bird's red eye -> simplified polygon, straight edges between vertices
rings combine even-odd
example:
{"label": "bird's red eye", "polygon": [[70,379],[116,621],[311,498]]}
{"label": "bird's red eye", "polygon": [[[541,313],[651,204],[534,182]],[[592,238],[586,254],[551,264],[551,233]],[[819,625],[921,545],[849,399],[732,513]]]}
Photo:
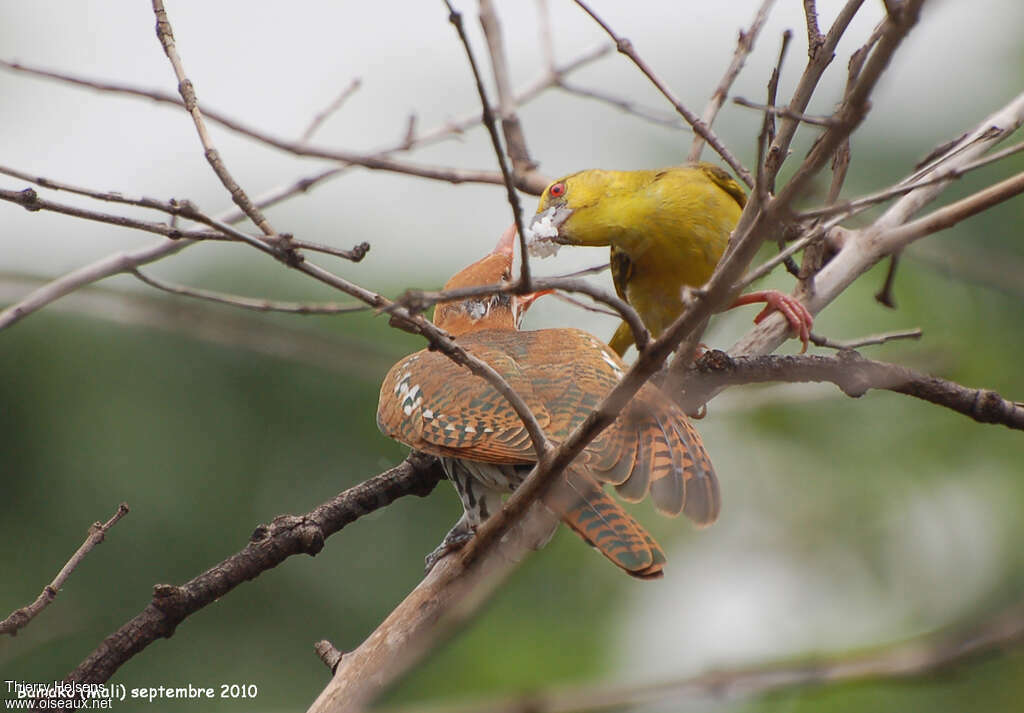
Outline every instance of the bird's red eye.
{"label": "bird's red eye", "polygon": [[556,198],[564,195],[566,191],[566,186],[564,182],[560,182],[552,185],[549,189],[549,195]]}

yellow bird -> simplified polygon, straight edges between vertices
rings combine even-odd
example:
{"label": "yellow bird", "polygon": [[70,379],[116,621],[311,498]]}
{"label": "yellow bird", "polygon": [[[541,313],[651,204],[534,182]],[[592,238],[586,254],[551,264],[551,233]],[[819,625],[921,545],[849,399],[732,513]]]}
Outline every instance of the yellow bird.
{"label": "yellow bird", "polygon": [[[555,253],[560,245],[609,246],[611,270],[617,293],[634,307],[653,336],[658,337],[683,311],[681,288],[702,286],[709,278],[722,255],[747,199],[741,186],[724,170],[706,162],[655,170],[615,171],[588,169],[560,178],[545,189],[530,227],[530,252],[539,257]],[[738,298],[732,306],[766,301],[768,305],[754,320],[758,323],[774,309],[782,311],[806,348],[812,319],[810,313],[792,297],[772,290],[749,293]],[[608,344],[621,356],[634,341],[627,323],[622,322]]]}

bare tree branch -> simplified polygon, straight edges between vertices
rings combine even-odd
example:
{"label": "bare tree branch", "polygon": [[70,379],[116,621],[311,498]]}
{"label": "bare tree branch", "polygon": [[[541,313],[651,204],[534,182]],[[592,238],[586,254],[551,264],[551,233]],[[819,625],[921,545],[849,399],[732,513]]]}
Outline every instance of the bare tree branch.
{"label": "bare tree branch", "polygon": [[53,579],[32,603],[14,611],[6,618],[0,622],[0,635],[7,634],[15,636],[19,630],[25,627],[49,605],[54,601],[63,585],[78,566],[91,551],[104,540],[107,531],[117,523],[129,510],[127,505],[122,503],[112,517],[104,523],[96,522],[90,526],[87,538]]}
{"label": "bare tree branch", "polygon": [[788,107],[784,107],[754,102],[741,97],[736,97],[732,100],[737,105],[769,113],[776,116],[780,116],[815,126],[827,127],[836,121],[829,116],[813,116],[792,111]]}
{"label": "bare tree branch", "polygon": [[206,124],[199,109],[194,88],[191,81],[187,76],[177,50],[171,25],[161,0],[151,0],[156,20],[156,28],[157,36],[173,68],[178,81],[178,89],[185,106],[194,123],[207,160],[236,204],[266,235],[271,236],[277,234],[260,210],[256,207],[231,175],[213,144],[206,128]]}
{"label": "bare tree branch", "polygon": [[564,92],[612,106],[626,113],[658,125],[673,128],[683,128],[688,125],[674,113],[643,106],[638,103],[601,90],[586,88],[563,81],[558,85]]}
{"label": "bare tree branch", "polygon": [[[155,293],[86,285],[49,308],[125,326],[139,326],[182,335],[188,338],[241,350],[246,350],[302,366],[311,366],[348,377],[376,380],[394,362],[395,352],[369,339],[363,340],[349,335],[281,322],[270,324],[249,311],[217,309],[211,302],[197,302],[187,310],[182,310],[179,301]],[[8,293],[46,285],[48,281],[43,277],[14,273],[0,273],[0,301],[5,300]]]}
{"label": "bare tree branch", "polygon": [[740,668],[719,670],[673,680],[627,684],[586,685],[536,691],[523,695],[454,705],[387,709],[387,713],[496,713],[578,713],[607,710],[651,708],[657,705],[674,708],[703,702],[720,704],[755,699],[776,692],[844,683],[919,679],[970,664],[982,658],[1015,650],[1024,642],[1024,609],[1017,605],[971,627],[929,635],[862,654],[812,658],[796,662],[788,660]]}
{"label": "bare tree branch", "polygon": [[308,142],[326,119],[339,110],[345,103],[361,86],[361,79],[355,78],[342,91],[325,109],[315,115],[313,119],[303,132],[300,138],[300,142]]}
{"label": "bare tree branch", "polygon": [[[895,232],[896,239],[889,236],[943,190],[949,181],[924,185],[904,195],[871,225],[855,230],[845,230],[841,250],[808,283],[803,298],[806,307],[813,313],[819,312],[857,278],[884,257],[917,236],[923,225],[919,223],[912,231]],[[979,123],[977,127],[952,145],[923,172],[916,172],[914,181],[925,180],[949,168],[968,164],[1018,128],[1024,121],[1024,94],[1020,94],[999,110]],[[764,320],[728,351],[735,355],[763,354],[772,351],[785,339],[788,328],[783,319],[773,315]],[[1000,189],[1003,197],[1012,192],[1013,184]],[[990,193],[984,200],[1001,197]],[[944,218],[956,217],[947,212]]]}
{"label": "bare tree branch", "polygon": [[[349,166],[360,166],[367,169],[387,171],[458,184],[469,182],[503,184],[502,176],[497,172],[467,170],[405,162],[390,158],[390,154],[415,147],[428,145],[464,132],[482,123],[482,117],[479,112],[445,124],[415,137],[411,143],[405,138],[398,144],[368,153],[363,153],[312,146],[302,141],[292,141],[274,136],[249,126],[237,119],[205,106],[198,105],[204,116],[235,132],[272,147],[297,155],[337,161],[347,165],[318,175],[317,181],[336,175]],[[75,76],[0,59],[0,67],[29,75],[46,78],[96,91],[130,96],[183,107],[180,97],[161,91],[136,87],[120,83]],[[547,72],[518,93],[515,98],[517,106],[528,102],[547,89],[559,85],[565,76],[611,52],[610,45],[603,45],[584,53],[551,72]],[[519,189],[539,196],[550,180],[534,171],[519,177]],[[309,188],[300,182],[299,191]]]}
{"label": "bare tree branch", "polygon": [[239,585],[276,566],[292,555],[299,554],[315,555],[323,548],[325,539],[359,518],[385,506],[406,495],[426,496],[443,476],[436,459],[414,452],[401,464],[343,492],[333,499],[300,516],[279,516],[270,524],[257,527],[244,549],[182,585],[155,584],[153,599],[141,612],[105,639],[65,680],[86,683],[101,683],[106,681],[127,661],[157,639],[169,637],[185,618],[221,597]]}
{"label": "bare tree branch", "polygon": [[806,219],[842,215],[843,219],[856,215],[866,209],[895,197],[899,197],[917,189],[936,184],[949,182],[979,168],[983,167],[1024,151],[1024,141],[1007,148],[962,165],[936,166],[934,171],[923,177],[910,177],[891,187],[840,203],[826,205],[821,208],[804,211],[799,214],[800,219]]}
{"label": "bare tree branch", "polygon": [[516,113],[516,104],[511,87],[500,22],[491,0],[479,0],[480,20],[488,48],[498,95],[498,112],[507,149],[515,173],[523,173],[536,169],[536,164],[530,157],[521,123]]}
{"label": "bare tree branch", "polygon": [[916,340],[922,338],[923,332],[919,327],[910,329],[870,335],[850,340],[840,341],[827,338],[811,333],[810,341],[817,346],[841,350],[851,350],[866,346],[879,345],[898,340],[911,339]]}
{"label": "bare tree branch", "polygon": [[849,396],[859,397],[871,389],[883,389],[911,396],[956,411],[980,423],[1002,424],[1012,429],[1024,430],[1024,404],[1010,401],[991,390],[970,388],[944,379],[919,373],[903,366],[865,359],[852,350],[841,351],[835,356],[790,355],[782,356],[731,357],[723,351],[711,350],[698,359],[684,385],[687,407],[695,408],[726,386],[741,384],[772,382],[832,382]]}
{"label": "bare tree branch", "polygon": [[[763,0],[750,26],[747,31],[740,30],[736,49],[733,58],[722,79],[714,91],[710,100],[701,118],[702,123],[707,127],[711,127],[718,112],[725,101],[729,90],[745,63],[747,57],[752,50],[757,38],[767,19],[775,0]],[[699,161],[704,145],[704,138],[696,132],[687,161],[694,162]]]}
{"label": "bare tree branch", "polygon": [[575,0],[576,4],[595,20],[613,40],[618,51],[628,57],[674,107],[679,114],[690,124],[696,134],[704,139],[730,166],[739,178],[749,186],[753,186],[753,179],[750,173],[724,145],[706,124],[679,101],[638,54],[629,40],[616,34],[609,25],[605,22],[582,0]]}
{"label": "bare tree branch", "polygon": [[[130,197],[118,192],[100,191],[68,184],[44,177],[31,175],[5,166],[0,166],[0,173],[31,182],[50,189],[72,193],[103,201],[157,210],[175,217],[181,217],[222,230],[222,223],[234,222],[228,217],[220,219],[210,218],[198,210],[188,201],[162,201],[145,197]],[[4,192],[0,199],[16,202],[29,210],[50,210],[71,214],[78,217],[159,233],[175,239],[186,238],[185,234],[174,226],[166,226],[167,230],[151,227],[159,224],[148,224],[145,228],[136,223],[124,223],[126,219],[119,216],[97,213],[92,215],[68,213],[72,208],[42,201],[32,194],[23,191],[17,194],[13,192]],[[370,250],[369,243],[363,242],[348,250],[318,243],[292,239],[291,243],[294,247],[336,256],[355,262],[361,261]],[[196,232],[188,234],[195,240],[241,240],[234,232],[224,235]],[[264,206],[272,201],[260,200],[256,204]],[[253,240],[247,235],[245,242]]]}
{"label": "bare tree branch", "polygon": [[[836,46],[865,0],[849,0],[837,16],[827,35],[822,38],[818,29],[815,3],[810,0],[805,0],[804,6],[808,24],[809,46],[809,60],[788,105],[788,109],[793,116],[804,114],[812,96],[822,75],[833,59]],[[770,176],[776,176],[784,161],[789,154],[790,145],[801,122],[787,117],[767,152],[765,168]]]}
{"label": "bare tree branch", "polygon": [[328,303],[309,303],[287,302],[250,298],[176,285],[148,276],[137,269],[133,269],[129,272],[142,282],[157,289],[176,295],[185,296],[261,312],[280,312],[305,315],[322,314],[337,314],[365,311],[370,307],[361,303],[348,304]]}
{"label": "bare tree branch", "polygon": [[[507,165],[493,114],[480,73],[462,23],[461,14],[456,11],[449,0],[444,0],[449,13],[449,21],[454,27],[466,53],[483,109],[483,120],[488,132],[498,162],[517,231],[521,254],[520,281],[524,289],[529,288],[531,281],[526,235],[519,198],[515,188],[516,182]],[[496,53],[498,58],[495,68],[496,75],[504,71],[504,63],[500,48],[492,50],[492,62]],[[510,134],[521,137],[521,130],[517,123],[505,131]],[[485,0],[481,1],[482,22],[486,25],[484,20],[485,10],[489,5]],[[525,153],[525,140],[517,150]],[[528,157],[519,156],[520,160],[529,161]],[[504,81],[498,78],[499,85]],[[496,18],[492,23],[497,24]],[[494,27],[492,34],[497,31]],[[513,161],[517,160],[513,154]]]}

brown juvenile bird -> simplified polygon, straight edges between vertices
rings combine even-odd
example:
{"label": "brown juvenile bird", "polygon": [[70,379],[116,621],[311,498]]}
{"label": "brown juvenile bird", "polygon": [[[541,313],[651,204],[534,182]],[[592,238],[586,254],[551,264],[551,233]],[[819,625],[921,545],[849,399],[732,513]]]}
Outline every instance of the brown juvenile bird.
{"label": "brown juvenile bird", "polygon": [[[649,493],[657,510],[671,516],[684,512],[700,526],[714,522],[720,509],[719,486],[703,444],[683,412],[654,385],[645,384],[614,422],[593,440],[569,467],[544,501],[567,525],[624,571],[638,578],[661,577],[666,555],[648,532],[604,491],[603,484],[613,484],[623,500],[638,502]],[[377,420],[381,432],[415,449],[438,456],[463,503],[464,514],[428,560],[428,564],[465,543],[490,515],[501,508],[502,496],[519,486],[537,460],[524,425],[509,404],[488,382],[439,353],[426,349],[402,359],[388,372],[381,389]],[[500,294],[442,303],[436,310],[433,322],[453,336],[461,347],[496,369],[524,399],[553,443],[561,443],[617,383],[626,369],[619,357],[595,337],[575,328],[518,331],[523,312],[538,295],[517,296]],[[492,253],[453,276],[444,289],[495,284],[510,279],[515,226],[505,233]]]}
{"label": "brown juvenile bird", "polygon": [[[696,163],[663,169],[625,171],[585,170],[560,178],[545,189],[531,224],[530,252],[541,256],[553,254],[560,245],[610,246],[610,266],[617,293],[634,307],[653,336],[657,337],[683,312],[682,287],[700,287],[710,278],[726,247],[747,199],[741,186],[722,169],[709,163]],[[759,322],[776,308],[783,313],[806,349],[813,317],[798,300],[773,289],[740,295],[731,306],[762,302],[769,304],[754,320]],[[623,321],[609,343],[620,356],[633,342],[632,332]]]}

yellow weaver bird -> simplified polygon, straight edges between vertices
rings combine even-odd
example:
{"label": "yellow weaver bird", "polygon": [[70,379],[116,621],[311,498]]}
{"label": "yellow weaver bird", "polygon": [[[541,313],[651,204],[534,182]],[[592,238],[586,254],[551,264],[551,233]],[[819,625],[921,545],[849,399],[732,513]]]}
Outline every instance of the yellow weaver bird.
{"label": "yellow weaver bird", "polygon": [[[709,279],[724,251],[747,198],[741,186],[724,170],[706,162],[655,170],[613,171],[589,169],[560,178],[545,189],[530,227],[530,252],[541,257],[555,253],[560,245],[610,246],[610,266],[617,293],[634,307],[653,336],[657,337],[683,312],[682,287],[699,287]],[[773,290],[752,292],[738,298],[732,306],[764,301],[768,305],[754,320],[758,323],[774,309],[781,311],[806,347],[813,317],[795,298]],[[608,344],[621,356],[634,341],[627,323],[622,322]]]}

